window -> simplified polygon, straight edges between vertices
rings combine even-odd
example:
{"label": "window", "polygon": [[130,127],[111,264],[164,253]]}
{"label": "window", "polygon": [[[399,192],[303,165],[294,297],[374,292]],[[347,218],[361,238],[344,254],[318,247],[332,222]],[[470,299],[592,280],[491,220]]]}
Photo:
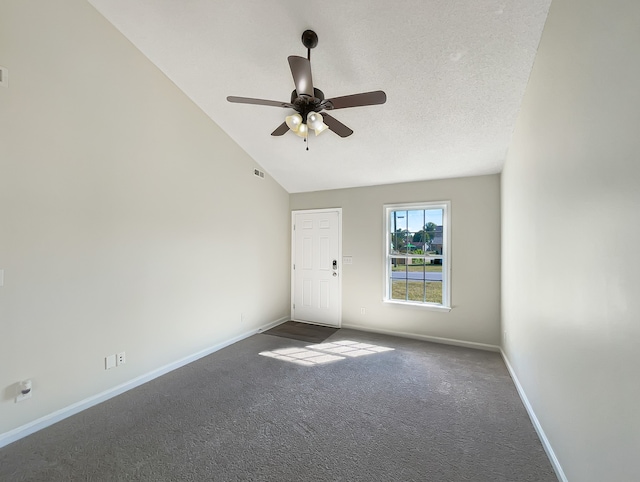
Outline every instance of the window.
{"label": "window", "polygon": [[450,310],[449,215],[450,203],[447,201],[430,203],[385,205],[385,288],[384,301],[423,306],[438,309]]}

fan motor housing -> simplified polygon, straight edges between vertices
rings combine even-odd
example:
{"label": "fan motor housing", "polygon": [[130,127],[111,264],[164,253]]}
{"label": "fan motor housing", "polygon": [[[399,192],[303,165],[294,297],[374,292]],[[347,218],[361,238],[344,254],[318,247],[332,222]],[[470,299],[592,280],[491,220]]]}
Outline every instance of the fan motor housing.
{"label": "fan motor housing", "polygon": [[312,98],[306,95],[302,96],[298,96],[297,90],[293,90],[291,94],[291,99],[290,103],[295,104],[297,99],[308,99],[314,103],[316,102],[319,103],[325,99],[324,94],[320,89],[314,88],[314,97]]}
{"label": "fan motor housing", "polygon": [[314,98],[306,95],[298,95],[297,90],[293,90],[291,96],[291,102],[294,106],[295,110],[299,112],[303,118],[303,122],[306,122],[306,117],[309,112],[318,112],[326,108],[320,103],[325,99],[324,94],[321,90],[314,88]]}

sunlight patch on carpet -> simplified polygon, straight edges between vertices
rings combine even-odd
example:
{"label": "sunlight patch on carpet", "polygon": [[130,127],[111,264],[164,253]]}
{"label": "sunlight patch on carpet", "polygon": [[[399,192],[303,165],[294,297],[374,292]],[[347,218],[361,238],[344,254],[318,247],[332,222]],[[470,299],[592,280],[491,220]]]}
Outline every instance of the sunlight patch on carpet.
{"label": "sunlight patch on carpet", "polygon": [[332,355],[320,352],[313,351],[302,348],[288,348],[278,350],[261,352],[259,355],[270,357],[306,366],[312,366],[322,364],[344,359],[342,356]]}
{"label": "sunlight patch on carpet", "polygon": [[282,360],[306,366],[312,366],[345,359],[345,357],[357,357],[395,350],[393,348],[385,347],[348,340],[342,340],[334,342],[310,345],[305,348],[287,348],[271,351],[260,352],[259,355]]}
{"label": "sunlight patch on carpet", "polygon": [[321,350],[326,352],[335,353],[351,357],[356,357],[389,351],[393,351],[393,348],[386,347],[346,340],[307,346],[309,348],[316,350]]}

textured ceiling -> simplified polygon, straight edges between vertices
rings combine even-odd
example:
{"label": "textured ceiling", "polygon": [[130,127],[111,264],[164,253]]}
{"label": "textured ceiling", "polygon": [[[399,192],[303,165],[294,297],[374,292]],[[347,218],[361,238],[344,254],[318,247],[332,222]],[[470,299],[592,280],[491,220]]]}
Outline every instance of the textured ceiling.
{"label": "textured ceiling", "polygon": [[[495,173],[501,170],[551,0],[483,0],[341,1],[327,0],[320,2],[245,0],[88,0],[95,7],[289,192],[297,192]],[[329,130],[318,137],[311,135],[308,152],[302,139],[289,132],[281,137],[269,136],[291,111],[281,108],[227,103],[228,94],[288,102],[294,86],[287,60],[288,55],[307,56],[299,37],[306,28],[316,30],[320,43],[311,53],[314,86],[322,90],[327,98],[381,89],[387,93],[387,104],[334,111],[332,115],[354,130],[354,135],[342,139]]]}

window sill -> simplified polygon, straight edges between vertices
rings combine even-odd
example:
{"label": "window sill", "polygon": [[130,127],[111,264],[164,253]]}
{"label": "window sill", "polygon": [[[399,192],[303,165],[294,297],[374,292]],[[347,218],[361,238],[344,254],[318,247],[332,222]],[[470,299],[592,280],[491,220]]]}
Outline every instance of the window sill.
{"label": "window sill", "polygon": [[452,308],[447,306],[441,305],[407,302],[405,301],[387,300],[386,299],[382,301],[387,304],[390,304],[422,309],[433,311],[444,312],[450,312]]}

